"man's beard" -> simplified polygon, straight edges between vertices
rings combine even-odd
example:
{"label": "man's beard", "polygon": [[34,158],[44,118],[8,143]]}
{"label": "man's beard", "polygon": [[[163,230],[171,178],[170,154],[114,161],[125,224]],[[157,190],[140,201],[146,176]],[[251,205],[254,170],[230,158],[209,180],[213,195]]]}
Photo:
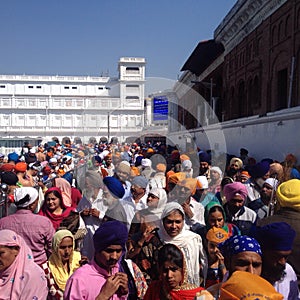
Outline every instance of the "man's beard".
{"label": "man's beard", "polygon": [[263,267],[262,273],[262,277],[269,281],[272,285],[273,284],[277,281],[281,280],[285,275],[285,265],[278,265],[273,267],[268,270],[265,270],[267,269]]}
{"label": "man's beard", "polygon": [[231,176],[236,175],[238,171],[237,169],[231,168],[230,168],[228,172],[228,175]]}

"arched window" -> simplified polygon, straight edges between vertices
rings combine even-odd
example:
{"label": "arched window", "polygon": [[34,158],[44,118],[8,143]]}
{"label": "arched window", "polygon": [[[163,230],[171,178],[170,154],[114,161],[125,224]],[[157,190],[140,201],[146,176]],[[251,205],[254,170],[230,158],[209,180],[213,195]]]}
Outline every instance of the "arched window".
{"label": "arched window", "polygon": [[238,98],[239,116],[242,117],[243,117],[247,115],[247,99],[245,93],[245,83],[242,79],[238,85]]}
{"label": "arched window", "polygon": [[278,35],[277,40],[280,41],[281,41],[281,40],[283,37],[283,29],[284,31],[283,25],[283,21],[280,21],[278,27]]}
{"label": "arched window", "polygon": [[[290,22],[291,19],[289,14],[286,18],[285,25],[284,36],[288,37],[286,36],[288,36],[291,29]],[[300,21],[298,20],[297,20],[298,22]]]}

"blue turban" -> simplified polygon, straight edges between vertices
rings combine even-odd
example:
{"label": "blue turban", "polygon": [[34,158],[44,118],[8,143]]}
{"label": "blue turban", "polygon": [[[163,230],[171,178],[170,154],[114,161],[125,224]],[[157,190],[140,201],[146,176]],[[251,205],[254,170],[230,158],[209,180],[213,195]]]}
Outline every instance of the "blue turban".
{"label": "blue turban", "polygon": [[124,194],[125,194],[125,190],[122,184],[119,180],[114,177],[113,177],[108,176],[103,179],[103,182],[112,194],[118,198],[123,198]]}
{"label": "blue turban", "polygon": [[8,156],[8,161],[12,161],[17,162],[19,159],[19,155],[17,153],[13,152],[11,153],[9,153]]}
{"label": "blue turban", "polygon": [[200,152],[199,154],[199,158],[200,162],[206,162],[210,164],[211,159],[209,154],[206,152]]}
{"label": "blue turban", "polygon": [[116,221],[109,221],[105,222],[98,228],[93,236],[93,240],[95,252],[96,253],[100,252],[112,245],[120,245],[122,248],[124,252],[125,250],[125,246],[128,236],[128,231],[126,225],[125,225],[119,221],[115,220]]}
{"label": "blue turban", "polygon": [[251,177],[255,178],[259,178],[264,176],[269,170],[270,169],[270,165],[269,162],[265,161],[262,161],[253,166],[250,166],[248,169],[249,174],[250,172]]}
{"label": "blue turban", "polygon": [[250,252],[254,252],[262,256],[261,248],[259,244],[254,238],[243,235],[237,235],[231,237],[224,242],[219,245],[219,247],[221,251],[224,256],[229,256],[248,251]]}
{"label": "blue turban", "polygon": [[66,173],[61,177],[67,180],[70,184],[71,185],[72,185],[73,177],[73,175],[69,172]]}
{"label": "blue turban", "polygon": [[296,233],[294,229],[288,224],[284,222],[276,222],[260,227],[256,227],[254,235],[259,242],[263,248],[269,249],[277,251],[288,251],[292,250],[293,243]]}
{"label": "blue turban", "polygon": [[137,156],[135,161],[135,165],[136,167],[141,165],[142,159],[145,157],[141,156]]}

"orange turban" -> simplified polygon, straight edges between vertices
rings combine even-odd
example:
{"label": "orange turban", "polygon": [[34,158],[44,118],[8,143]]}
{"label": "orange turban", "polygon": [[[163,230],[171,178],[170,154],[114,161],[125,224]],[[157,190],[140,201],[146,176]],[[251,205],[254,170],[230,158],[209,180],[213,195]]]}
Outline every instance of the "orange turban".
{"label": "orange turban", "polygon": [[186,160],[190,160],[190,157],[185,154],[182,154],[181,156],[180,154],[180,158],[181,162]]}
{"label": "orange turban", "polygon": [[157,164],[156,169],[158,172],[166,172],[166,165],[162,163],[158,163],[160,164]]}
{"label": "orange turban", "polygon": [[241,299],[248,300],[262,299],[277,300],[281,300],[285,297],[279,293],[275,289],[270,283],[258,275],[243,271],[235,271],[231,276],[226,282],[222,284],[221,289],[220,300],[237,300]]}
{"label": "orange turban", "polygon": [[189,189],[191,193],[191,195],[194,195],[196,191],[197,183],[197,179],[195,178],[187,178],[179,182],[179,185],[185,187]]}
{"label": "orange turban", "polygon": [[15,167],[15,171],[18,172],[26,172],[27,168],[27,164],[24,162],[20,162],[16,164]]}
{"label": "orange turban", "polygon": [[222,228],[212,227],[213,228],[209,229],[206,235],[206,239],[211,242],[213,242],[217,244],[224,242],[228,237],[228,233],[223,229]]}
{"label": "orange turban", "polygon": [[173,174],[168,177],[168,183],[178,184],[178,183],[186,178],[186,174],[183,172],[178,172],[174,174]]}
{"label": "orange turban", "polygon": [[139,176],[140,175],[140,171],[139,168],[132,166],[131,169],[131,175],[132,177]]}

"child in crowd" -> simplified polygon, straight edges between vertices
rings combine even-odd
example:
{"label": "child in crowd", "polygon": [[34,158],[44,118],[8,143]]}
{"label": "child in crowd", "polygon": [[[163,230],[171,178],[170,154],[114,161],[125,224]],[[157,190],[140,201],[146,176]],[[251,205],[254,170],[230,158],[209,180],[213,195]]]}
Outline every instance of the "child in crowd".
{"label": "child in crowd", "polygon": [[218,250],[218,245],[223,242],[228,238],[228,233],[221,228],[213,227],[209,229],[206,235],[207,244],[208,262],[208,269],[206,281],[205,288],[207,288],[212,285],[222,282],[223,277],[226,273],[226,268],[224,264],[224,258],[219,249]]}

